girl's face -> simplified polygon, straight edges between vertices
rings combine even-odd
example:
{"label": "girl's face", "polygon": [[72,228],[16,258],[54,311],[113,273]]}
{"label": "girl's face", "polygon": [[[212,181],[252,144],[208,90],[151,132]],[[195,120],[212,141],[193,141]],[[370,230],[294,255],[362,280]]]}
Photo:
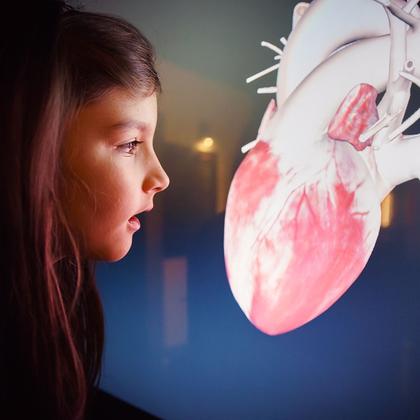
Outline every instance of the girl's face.
{"label": "girl's face", "polygon": [[166,189],[169,184],[169,179],[162,167],[153,149],[153,139],[157,118],[157,102],[155,94],[147,97],[140,95],[136,96],[121,88],[115,88],[99,100],[84,107],[70,123],[66,135],[63,154],[65,178],[64,208],[73,231],[84,239],[86,256],[91,259],[106,261],[118,261],[126,255],[132,245],[132,236],[136,230],[135,225],[128,220],[133,216],[152,208],[155,194]]}

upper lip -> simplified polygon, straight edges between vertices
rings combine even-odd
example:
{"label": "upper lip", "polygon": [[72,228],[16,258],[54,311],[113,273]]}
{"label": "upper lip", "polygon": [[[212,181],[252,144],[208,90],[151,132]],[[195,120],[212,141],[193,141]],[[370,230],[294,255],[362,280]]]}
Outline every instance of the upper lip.
{"label": "upper lip", "polygon": [[150,206],[144,209],[143,209],[136,213],[136,215],[140,214],[144,212],[148,212],[152,210],[154,206],[153,205],[152,203]]}

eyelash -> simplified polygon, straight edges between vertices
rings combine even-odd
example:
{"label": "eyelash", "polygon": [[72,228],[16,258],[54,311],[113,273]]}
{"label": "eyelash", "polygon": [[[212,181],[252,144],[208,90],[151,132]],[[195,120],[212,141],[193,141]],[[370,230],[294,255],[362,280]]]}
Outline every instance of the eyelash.
{"label": "eyelash", "polygon": [[136,136],[135,140],[132,141],[125,144],[119,146],[119,148],[125,148],[129,146],[131,146],[129,153],[128,151],[127,153],[131,155],[134,155],[133,150],[136,150],[139,144],[144,143],[139,141],[138,141]]}

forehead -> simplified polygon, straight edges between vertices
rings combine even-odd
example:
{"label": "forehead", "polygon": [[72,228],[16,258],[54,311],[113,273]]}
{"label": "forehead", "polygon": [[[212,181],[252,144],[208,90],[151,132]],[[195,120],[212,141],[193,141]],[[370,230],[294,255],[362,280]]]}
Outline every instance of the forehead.
{"label": "forehead", "polygon": [[157,104],[156,93],[148,96],[120,88],[114,88],[97,100],[81,108],[74,121],[78,129],[88,129],[115,130],[127,128],[155,129],[157,116]]}

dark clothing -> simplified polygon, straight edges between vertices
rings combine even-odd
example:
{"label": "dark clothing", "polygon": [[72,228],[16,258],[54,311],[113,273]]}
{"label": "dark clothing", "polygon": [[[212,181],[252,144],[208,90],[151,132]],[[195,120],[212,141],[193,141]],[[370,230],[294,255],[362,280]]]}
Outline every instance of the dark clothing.
{"label": "dark clothing", "polygon": [[126,420],[155,419],[159,418],[141,410],[134,406],[123,401],[100,389],[95,388],[88,403],[85,420],[105,420],[109,419]]}

